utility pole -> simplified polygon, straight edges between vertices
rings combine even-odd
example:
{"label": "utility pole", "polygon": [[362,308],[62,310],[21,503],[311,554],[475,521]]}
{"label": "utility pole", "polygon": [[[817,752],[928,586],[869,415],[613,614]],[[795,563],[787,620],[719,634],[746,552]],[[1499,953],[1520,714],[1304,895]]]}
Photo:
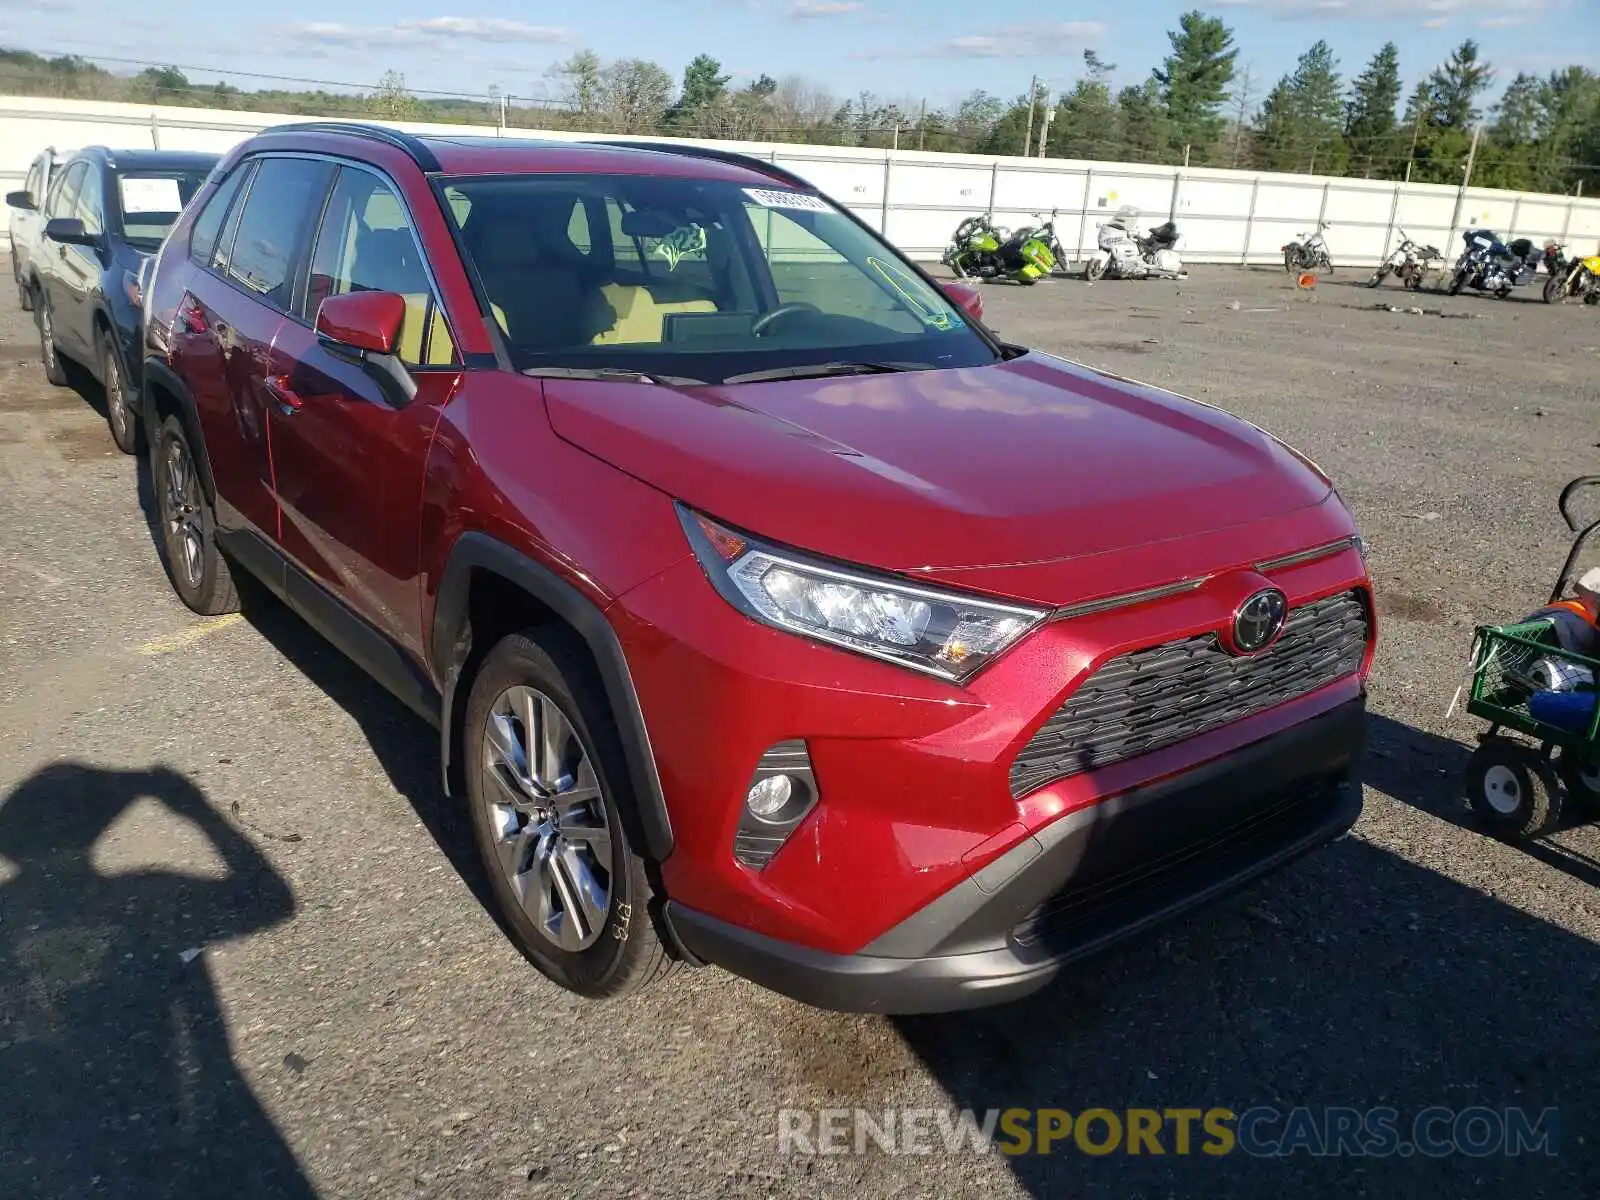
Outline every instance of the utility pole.
{"label": "utility pole", "polygon": [[892,149],[897,151],[900,131],[900,121],[896,119],[893,132],[893,142]]}
{"label": "utility pole", "polygon": [[1192,144],[1186,143],[1184,149],[1183,166],[1186,170],[1190,165],[1191,145]]}
{"label": "utility pole", "polygon": [[922,99],[918,125],[918,132],[917,147],[918,151],[924,150],[924,140],[926,116],[926,100]]}
{"label": "utility pole", "polygon": [[1468,156],[1463,171],[1463,178],[1459,189],[1451,225],[1451,234],[1452,238],[1460,223],[1460,218],[1467,192],[1469,187],[1482,128],[1481,123],[1475,126]]}
{"label": "utility pole", "polygon": [[1046,158],[1046,148],[1050,125],[1055,115],[1051,100],[1050,88],[1046,87],[1043,98],[1043,107],[1041,115],[1040,137],[1038,149],[1038,158]]}
{"label": "utility pole", "polygon": [[1028,95],[1028,110],[1025,137],[1022,152],[1023,157],[1029,156],[1031,151],[1034,110],[1036,105],[1038,81],[1036,75],[1031,77]]}

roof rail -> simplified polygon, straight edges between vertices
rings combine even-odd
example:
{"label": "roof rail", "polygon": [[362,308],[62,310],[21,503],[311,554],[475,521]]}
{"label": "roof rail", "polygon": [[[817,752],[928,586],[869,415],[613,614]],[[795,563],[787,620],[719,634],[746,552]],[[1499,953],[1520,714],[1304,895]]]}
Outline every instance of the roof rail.
{"label": "roof rail", "polygon": [[618,139],[601,141],[589,141],[582,144],[601,148],[616,147],[645,150],[715,161],[745,168],[803,189],[815,190],[814,185],[770,161],[743,154],[671,140],[644,140]]}
{"label": "roof rail", "polygon": [[423,172],[436,172],[443,169],[432,151],[420,138],[386,126],[349,121],[310,121],[274,125],[261,130],[261,134],[292,133],[326,133],[370,138],[406,152]]}

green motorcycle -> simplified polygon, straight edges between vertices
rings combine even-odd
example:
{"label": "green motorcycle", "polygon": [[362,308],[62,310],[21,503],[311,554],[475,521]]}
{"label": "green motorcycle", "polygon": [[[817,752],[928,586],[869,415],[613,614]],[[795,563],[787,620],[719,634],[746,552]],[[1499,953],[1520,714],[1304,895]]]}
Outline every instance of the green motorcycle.
{"label": "green motorcycle", "polygon": [[941,260],[958,278],[981,280],[1007,278],[1018,283],[1030,285],[1051,274],[1056,269],[1057,255],[1051,245],[1053,238],[1048,232],[1041,238],[1039,230],[1029,227],[1010,233],[994,225],[987,215],[969,217],[959,224]]}

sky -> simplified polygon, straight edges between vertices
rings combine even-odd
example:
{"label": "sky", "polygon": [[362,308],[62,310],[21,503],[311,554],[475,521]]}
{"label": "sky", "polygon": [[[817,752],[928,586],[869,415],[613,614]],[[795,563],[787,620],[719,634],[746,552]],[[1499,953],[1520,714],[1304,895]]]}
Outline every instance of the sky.
{"label": "sky", "polygon": [[[1092,0],[1050,9],[1030,0],[545,0],[536,4],[475,4],[473,0],[232,0],[144,0],[136,23],[125,23],[126,0],[0,0],[0,46],[181,65],[197,80],[225,79],[241,87],[272,86],[243,71],[371,87],[387,70],[402,72],[411,90],[484,94],[492,84],[515,96],[553,95],[547,69],[583,46],[603,56],[652,58],[680,78],[684,63],[701,51],[717,57],[738,85],[761,74],[801,74],[845,98],[864,90],[891,99],[925,99],[931,108],[946,105],[977,88],[1008,98],[1024,92],[1031,74],[1062,90],[1082,74],[1082,49],[1090,47],[1116,66],[1116,83],[1140,83],[1168,51],[1166,32],[1192,4],[1163,0]],[[1502,85],[1520,70],[1541,73],[1575,62],[1600,70],[1600,0],[1213,0],[1198,7],[1227,21],[1261,96],[1318,37],[1330,42],[1348,80],[1387,39],[1398,42],[1406,91],[1467,36],[1478,40]]]}

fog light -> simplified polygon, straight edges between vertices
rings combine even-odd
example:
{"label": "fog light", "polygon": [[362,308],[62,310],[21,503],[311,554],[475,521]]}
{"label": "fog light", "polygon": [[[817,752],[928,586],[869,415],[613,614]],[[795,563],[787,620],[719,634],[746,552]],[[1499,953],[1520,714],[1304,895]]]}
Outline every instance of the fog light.
{"label": "fog light", "polygon": [[762,779],[749,789],[746,804],[752,814],[763,821],[776,823],[793,793],[793,783],[788,775],[780,774]]}
{"label": "fog light", "polygon": [[763,869],[808,816],[818,801],[818,787],[805,742],[797,739],[774,744],[762,755],[750,780],[734,841],[734,857],[744,866],[757,870]]}

